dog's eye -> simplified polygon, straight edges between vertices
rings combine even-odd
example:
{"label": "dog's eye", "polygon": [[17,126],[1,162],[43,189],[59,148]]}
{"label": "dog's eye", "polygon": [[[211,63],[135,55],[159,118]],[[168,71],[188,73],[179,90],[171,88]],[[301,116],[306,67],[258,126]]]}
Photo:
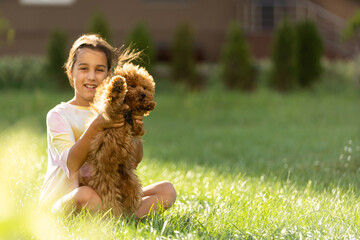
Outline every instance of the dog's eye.
{"label": "dog's eye", "polygon": [[135,88],[137,86],[135,84],[131,84],[130,87]]}

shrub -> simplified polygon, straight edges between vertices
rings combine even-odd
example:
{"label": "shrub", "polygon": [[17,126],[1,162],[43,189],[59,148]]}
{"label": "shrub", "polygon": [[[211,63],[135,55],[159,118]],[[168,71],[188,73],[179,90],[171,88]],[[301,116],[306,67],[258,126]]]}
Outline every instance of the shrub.
{"label": "shrub", "polygon": [[226,38],[226,42],[222,48],[221,59],[220,57],[221,73],[221,78],[227,88],[231,89],[252,90],[255,88],[255,80],[253,66],[251,57],[248,45],[245,39],[241,28],[237,22],[230,22]]}
{"label": "shrub", "polygon": [[172,70],[172,77],[175,82],[183,82],[192,88],[199,88],[201,84],[201,80],[196,72],[196,64],[194,46],[193,33],[191,28],[189,24],[185,23],[178,26],[175,32],[171,48],[172,58],[171,62]]}
{"label": "shrub", "polygon": [[53,81],[57,83],[60,88],[65,89],[69,87],[67,79],[67,75],[65,73],[63,66],[66,61],[67,55],[66,47],[67,43],[67,34],[63,31],[59,29],[55,29],[51,34],[47,50],[47,61],[46,72],[48,77]]}
{"label": "shrub", "polygon": [[92,18],[91,18],[88,30],[89,34],[90,33],[98,34],[107,41],[107,42],[112,43],[112,36],[108,22],[103,14],[99,11],[95,11],[93,14]]}
{"label": "shrub", "polygon": [[139,22],[130,33],[126,42],[126,45],[130,46],[133,48],[135,48],[143,53],[142,55],[145,56],[145,59],[139,60],[134,63],[137,64],[145,68],[149,71],[151,71],[151,65],[152,67],[155,63],[156,57],[155,55],[156,53],[155,49],[154,44],[151,38],[150,33],[147,26],[145,22]]}
{"label": "shrub", "polygon": [[0,13],[0,37],[1,35],[0,42],[0,48],[1,48],[3,44],[3,40],[2,36],[5,35],[5,42],[6,44],[10,44],[13,42],[15,35],[15,31],[10,25],[9,21],[5,18],[2,17]]}
{"label": "shrub", "polygon": [[20,89],[20,88],[29,90],[36,89],[46,89],[54,87],[54,81],[46,76],[45,70],[46,62],[44,58],[38,57],[26,56],[28,57],[4,57],[0,58],[0,89]]}
{"label": "shrub", "polygon": [[360,27],[360,11],[358,10],[352,17],[347,20],[346,26],[342,33],[342,36],[343,40],[348,40],[355,37],[359,35]]}
{"label": "shrub", "polygon": [[315,23],[309,20],[305,20],[300,22],[296,24],[296,30],[298,42],[297,47],[297,80],[300,86],[304,88],[307,88],[313,85],[313,83],[319,79],[322,72],[321,59],[323,51],[323,43],[321,38],[316,27]]}
{"label": "shrub", "polygon": [[297,46],[296,33],[294,28],[290,24],[286,18],[282,23],[277,29],[275,33],[274,40],[272,44],[272,53],[271,57],[272,61],[272,68],[270,76],[270,83],[271,87],[280,91],[288,91],[292,89],[296,86],[296,68],[297,64],[296,59],[296,50]]}

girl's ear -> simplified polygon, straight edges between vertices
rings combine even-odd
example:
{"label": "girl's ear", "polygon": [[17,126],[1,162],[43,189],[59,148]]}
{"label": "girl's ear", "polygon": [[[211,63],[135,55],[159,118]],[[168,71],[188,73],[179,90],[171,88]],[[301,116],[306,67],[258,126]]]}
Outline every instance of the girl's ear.
{"label": "girl's ear", "polygon": [[67,71],[69,80],[72,81],[73,81],[73,75],[72,71]]}

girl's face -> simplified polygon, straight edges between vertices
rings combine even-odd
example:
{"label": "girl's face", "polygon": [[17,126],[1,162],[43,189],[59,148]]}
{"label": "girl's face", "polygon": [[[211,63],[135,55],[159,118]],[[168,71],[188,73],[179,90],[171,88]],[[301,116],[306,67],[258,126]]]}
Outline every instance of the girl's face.
{"label": "girl's face", "polygon": [[72,80],[74,84],[75,95],[71,103],[80,106],[84,106],[86,107],[90,106],[90,102],[92,102],[95,95],[96,89],[108,75],[108,69],[106,56],[104,52],[87,48],[82,48],[78,50],[76,62],[74,64],[73,69],[70,75]]}

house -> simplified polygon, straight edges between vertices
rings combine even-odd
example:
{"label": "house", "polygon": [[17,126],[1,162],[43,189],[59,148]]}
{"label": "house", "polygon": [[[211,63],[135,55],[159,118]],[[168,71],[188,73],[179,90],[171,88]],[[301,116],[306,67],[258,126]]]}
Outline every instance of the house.
{"label": "house", "polygon": [[329,57],[349,57],[353,51],[352,46],[342,44],[340,40],[340,33],[345,26],[346,20],[354,14],[360,7],[360,3],[353,0],[214,0],[135,0],[129,1],[115,0],[0,0],[0,14],[9,20],[16,33],[15,41],[9,46],[3,46],[0,50],[0,55],[45,55],[50,34],[53,29],[58,28],[65,30],[68,34],[69,46],[79,36],[87,31],[90,20],[94,12],[99,11],[105,15],[111,27],[115,46],[118,47],[122,45],[131,29],[140,21],[146,22],[158,49],[162,60],[169,60],[169,50],[176,27],[181,23],[186,22],[190,23],[193,29],[198,60],[211,61],[217,61],[226,36],[226,32],[229,22],[235,20],[240,22],[250,45],[254,56],[260,58],[269,56],[272,37],[277,24],[282,20],[284,16],[288,16],[294,21],[305,18],[313,19],[317,24],[326,45],[326,52]]}

